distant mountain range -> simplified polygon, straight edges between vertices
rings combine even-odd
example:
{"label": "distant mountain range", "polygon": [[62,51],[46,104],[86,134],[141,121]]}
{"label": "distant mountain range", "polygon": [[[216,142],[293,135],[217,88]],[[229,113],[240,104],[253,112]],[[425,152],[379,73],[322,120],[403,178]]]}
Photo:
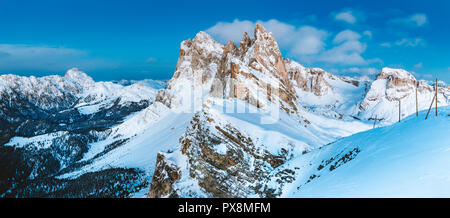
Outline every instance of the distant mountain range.
{"label": "distant mountain range", "polygon": [[[374,80],[333,75],[319,68],[307,68],[292,60],[283,58],[273,35],[257,24],[252,39],[246,32],[238,46],[231,41],[226,45],[220,44],[205,32],[198,33],[193,40],[181,42],[179,57],[175,72],[170,82],[147,80],[139,81],[96,82],[86,74],[75,68],[68,71],[65,76],[28,77],[0,75],[0,190],[0,196],[7,197],[308,197],[307,192],[319,196],[327,196],[318,184],[330,185],[330,181],[319,178],[354,178],[336,169],[358,161],[367,164],[371,157],[381,167],[376,155],[383,147],[398,146],[404,149],[392,154],[408,153],[408,147],[387,136],[397,137],[389,129],[403,135],[414,124],[423,125],[409,117],[407,122],[390,126],[399,120],[399,101],[401,105],[400,119],[416,113],[416,89],[419,111],[428,109],[435,94],[433,82],[419,81],[410,73],[401,69],[383,68]],[[449,123],[447,107],[450,103],[450,86],[440,82],[438,86],[437,103],[442,109],[438,126],[424,127],[424,131],[432,132],[434,128],[444,129]],[[366,175],[363,167],[353,167],[355,175],[373,179],[373,174]],[[443,188],[418,194],[418,196],[437,193],[450,195],[450,190]],[[418,151],[428,143],[422,137],[420,142],[412,147]],[[449,138],[444,138],[439,148],[448,149]],[[333,197],[333,193],[347,196],[335,188],[328,196]],[[448,151],[439,157],[450,159]],[[384,139],[387,144],[383,145],[375,141]],[[424,165],[431,168],[441,169],[433,165]],[[354,182],[367,182],[358,178]],[[406,174],[398,180],[409,178]],[[419,190],[421,183],[414,184]],[[348,197],[357,195],[349,192]],[[410,156],[404,160],[413,161]]]}

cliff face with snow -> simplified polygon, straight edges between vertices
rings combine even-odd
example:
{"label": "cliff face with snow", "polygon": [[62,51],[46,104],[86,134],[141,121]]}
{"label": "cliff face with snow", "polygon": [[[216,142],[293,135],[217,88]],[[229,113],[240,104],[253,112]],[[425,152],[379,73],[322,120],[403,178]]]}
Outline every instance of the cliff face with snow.
{"label": "cliff face with snow", "polygon": [[[426,83],[425,81],[417,81],[411,73],[401,69],[397,69],[383,68],[371,85],[369,90],[360,105],[360,110],[359,114],[361,118],[365,119],[377,117],[392,122],[398,120],[398,116],[394,116],[398,110],[398,105],[400,105],[402,113],[401,116],[403,117],[416,112],[416,89],[417,91],[417,99],[418,109],[421,110],[427,109],[430,105],[435,94],[435,87]],[[448,86],[438,86],[438,105],[444,106],[449,104],[450,97],[448,92],[449,88]]]}
{"label": "cliff face with snow", "polygon": [[[413,75],[404,70],[383,68],[374,81],[333,75],[319,68],[307,68],[292,60],[283,57],[273,35],[257,24],[252,38],[245,32],[238,46],[231,42],[223,46],[205,32],[198,33],[195,38],[181,43],[178,61],[173,77],[167,84],[150,80],[130,83],[97,82],[77,69],[70,69],[65,76],[27,77],[0,75],[0,169],[3,173],[0,179],[0,195],[8,197],[17,196],[93,196],[116,197],[144,196],[153,197],[265,197],[300,196],[301,188],[320,175],[307,165],[309,158],[324,146],[340,139],[372,128],[374,118],[380,120],[378,126],[390,125],[398,120],[398,101],[402,104],[402,118],[415,113],[416,88],[418,94],[419,110],[428,109],[434,94],[433,84],[416,80]],[[339,145],[324,158],[328,158],[327,166],[341,166],[358,155],[364,148],[356,146],[341,152]],[[443,106],[450,104],[450,86],[438,84],[438,105]],[[84,183],[86,191],[73,188]],[[102,178],[97,183],[91,183],[93,178]]]}

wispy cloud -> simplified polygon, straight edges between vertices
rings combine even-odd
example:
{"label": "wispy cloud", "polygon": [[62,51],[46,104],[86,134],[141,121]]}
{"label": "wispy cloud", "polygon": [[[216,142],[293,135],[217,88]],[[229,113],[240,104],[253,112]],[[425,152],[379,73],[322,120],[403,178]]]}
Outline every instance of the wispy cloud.
{"label": "wispy cloud", "polygon": [[417,38],[403,38],[399,40],[392,42],[385,42],[380,44],[380,46],[390,48],[395,46],[404,47],[413,47],[424,46],[426,45],[425,40],[419,37],[415,37]]}
{"label": "wispy cloud", "polygon": [[398,24],[409,27],[420,27],[425,26],[428,22],[428,18],[426,14],[421,13],[417,13],[406,17],[393,19],[389,22],[396,24]]}
{"label": "wispy cloud", "polygon": [[423,63],[421,62],[418,63],[413,66],[413,68],[418,69],[423,68]]}
{"label": "wispy cloud", "polygon": [[361,35],[353,31],[349,30],[345,30],[338,33],[333,40],[333,43],[340,43],[346,41],[358,41],[361,37]]}
{"label": "wispy cloud", "polygon": [[425,40],[421,38],[402,38],[402,39],[395,42],[395,45],[399,46],[410,47],[424,46],[425,44]]}
{"label": "wispy cloud", "polygon": [[385,43],[381,43],[380,46],[389,48],[393,46],[392,45],[390,42],[383,42]]}
{"label": "wispy cloud", "polygon": [[339,13],[338,13],[334,16],[335,20],[342,21],[347,23],[352,24],[356,23],[357,20],[352,10],[345,10],[347,11],[343,11]]}
{"label": "wispy cloud", "polygon": [[363,32],[363,35],[369,37],[367,38],[372,38],[372,36],[373,36],[371,31],[367,30]]}
{"label": "wispy cloud", "polygon": [[72,67],[80,67],[86,69],[97,69],[107,67],[113,67],[117,65],[116,63],[96,58],[90,58],[88,52],[82,50],[60,47],[56,47],[41,45],[11,44],[0,44],[0,72],[4,73],[20,71],[64,71]]}
{"label": "wispy cloud", "polygon": [[352,68],[347,68],[342,70],[342,72],[347,73],[352,73],[364,75],[374,75],[378,73],[379,71],[379,69],[370,67],[364,68],[354,67],[350,67]]}
{"label": "wispy cloud", "polygon": [[150,58],[147,58],[145,62],[148,63],[152,63],[157,61],[157,59],[153,57],[148,57]]}

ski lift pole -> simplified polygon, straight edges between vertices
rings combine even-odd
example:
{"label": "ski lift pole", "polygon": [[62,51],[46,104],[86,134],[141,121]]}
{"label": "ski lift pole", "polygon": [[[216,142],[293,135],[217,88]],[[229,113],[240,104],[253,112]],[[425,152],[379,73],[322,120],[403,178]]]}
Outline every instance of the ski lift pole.
{"label": "ski lift pole", "polygon": [[417,82],[416,87],[415,93],[416,95],[415,94],[416,100],[415,98],[416,102],[416,117],[418,117],[418,92],[419,82]]}
{"label": "ski lift pole", "polygon": [[376,114],[374,121],[373,128],[375,128],[375,125],[377,120],[377,116]]}
{"label": "ski lift pole", "polygon": [[425,121],[427,119],[429,114],[434,102],[436,95],[434,95],[431,103],[426,116]]}
{"label": "ski lift pole", "polygon": [[438,108],[437,110],[438,102],[438,94],[437,96],[438,92],[438,78],[436,78],[435,91],[435,100],[436,100],[435,104],[435,108],[436,118],[438,115]]}

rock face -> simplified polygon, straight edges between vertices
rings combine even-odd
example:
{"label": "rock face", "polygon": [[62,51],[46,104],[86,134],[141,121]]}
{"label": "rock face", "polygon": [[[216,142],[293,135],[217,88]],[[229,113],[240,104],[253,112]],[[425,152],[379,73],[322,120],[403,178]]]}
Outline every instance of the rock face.
{"label": "rock face", "polygon": [[[419,110],[427,109],[431,103],[434,95],[434,87],[422,81],[417,81],[413,75],[405,70],[399,69],[383,68],[381,72],[376,77],[375,81],[373,81],[364,99],[360,104],[360,108],[359,116],[365,119],[373,118],[376,116],[379,118],[389,120],[397,120],[398,118],[392,116],[392,114],[398,113],[398,103],[400,100],[402,107],[402,116],[403,116],[415,113],[416,95],[416,88],[418,95],[418,106]],[[438,87],[438,105],[448,105],[449,102],[448,87]]]}
{"label": "rock face", "polygon": [[154,173],[153,178],[151,185],[152,189],[149,191],[148,196],[150,198],[159,198],[165,196],[173,197],[177,197],[177,196],[172,187],[172,184],[176,183],[181,177],[181,173],[179,169],[175,164],[171,163],[167,160],[163,154],[159,153],[157,157],[156,164],[156,169]]}
{"label": "rock face", "polygon": [[[244,197],[248,196],[269,197],[275,197],[281,195],[281,189],[287,180],[280,174],[272,176],[272,170],[280,166],[292,157],[294,145],[285,145],[280,154],[273,154],[259,145],[250,137],[243,133],[236,126],[216,120],[206,110],[196,113],[191,122],[191,124],[179,140],[181,148],[171,153],[159,154],[148,197],[172,197],[176,196],[191,197]],[[267,185],[271,180],[277,180],[275,186]],[[193,181],[196,183],[193,189],[191,185],[185,185]],[[184,164],[183,168],[177,164]],[[186,162],[180,162],[180,158]]]}
{"label": "rock face", "polygon": [[287,72],[289,73],[289,77],[297,87],[305,91],[314,93],[317,96],[323,96],[333,90],[333,87],[327,82],[325,78],[335,79],[337,78],[330,74],[319,68],[306,68],[299,64],[289,59],[283,59],[287,67]]}
{"label": "rock face", "polygon": [[235,98],[245,101],[257,107],[265,107],[270,102],[285,105],[286,110],[296,111],[295,95],[278,45],[274,39],[272,33],[268,33],[261,25],[256,25],[253,41],[245,32],[238,48],[231,41],[225,46],[213,40],[207,33],[199,32],[193,40],[188,40],[181,43],[180,55],[175,73],[168,86],[168,90],[162,93],[156,98],[173,108],[183,105],[191,105],[199,111],[203,102],[210,96],[219,97],[224,99]]}

